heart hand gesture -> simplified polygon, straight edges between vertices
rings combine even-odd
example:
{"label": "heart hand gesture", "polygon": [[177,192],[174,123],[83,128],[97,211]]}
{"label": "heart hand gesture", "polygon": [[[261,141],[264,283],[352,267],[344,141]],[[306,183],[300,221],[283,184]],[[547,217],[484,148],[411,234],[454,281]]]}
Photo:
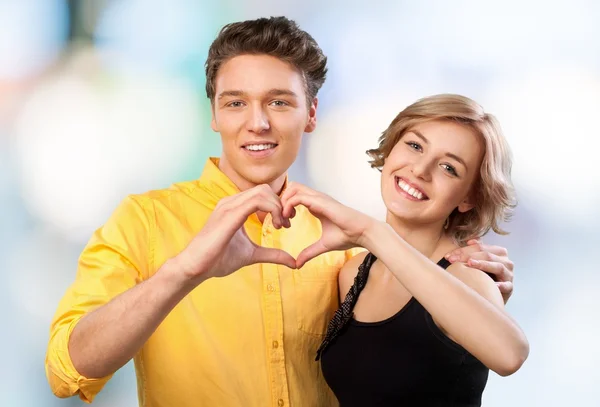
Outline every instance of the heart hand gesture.
{"label": "heart hand gesture", "polygon": [[299,254],[295,264],[298,268],[302,267],[306,262],[319,255],[330,251],[343,250],[362,246],[361,241],[365,231],[376,221],[371,217],[344,205],[327,195],[313,190],[303,185],[296,183],[290,183],[280,199],[283,205],[283,216],[289,218],[294,216],[294,206],[303,205],[316,217],[322,222],[322,235],[319,240],[306,248]]}

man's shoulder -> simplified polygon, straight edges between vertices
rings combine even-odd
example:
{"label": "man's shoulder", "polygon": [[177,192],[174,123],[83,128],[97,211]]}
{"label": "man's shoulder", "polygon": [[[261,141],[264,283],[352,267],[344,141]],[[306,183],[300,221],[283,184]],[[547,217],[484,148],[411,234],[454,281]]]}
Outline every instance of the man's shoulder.
{"label": "man's shoulder", "polygon": [[189,201],[194,200],[201,203],[208,200],[213,201],[214,197],[212,193],[197,180],[176,182],[167,187],[149,190],[139,193],[132,193],[127,195],[126,199],[134,201],[143,206],[149,206],[156,205],[169,207],[175,205],[179,206],[182,201]]}
{"label": "man's shoulder", "polygon": [[116,207],[108,223],[113,222],[123,227],[141,224],[159,224],[165,221],[171,222],[176,218],[183,219],[201,217],[205,217],[213,210],[217,200],[195,180],[174,183],[167,187],[138,193],[127,194]]}
{"label": "man's shoulder", "polygon": [[182,181],[173,183],[166,187],[157,189],[148,190],[144,192],[130,194],[129,196],[134,199],[146,201],[161,201],[176,196],[188,196],[198,192],[201,188],[198,180],[193,180],[191,181]]}

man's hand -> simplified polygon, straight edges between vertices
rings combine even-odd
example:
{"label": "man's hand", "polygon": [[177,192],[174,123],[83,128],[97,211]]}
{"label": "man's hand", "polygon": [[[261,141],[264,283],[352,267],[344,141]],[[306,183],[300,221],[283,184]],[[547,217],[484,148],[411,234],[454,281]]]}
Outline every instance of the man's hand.
{"label": "man's hand", "polygon": [[319,255],[329,251],[344,250],[361,246],[360,240],[367,229],[375,220],[360,212],[344,205],[327,195],[313,190],[303,185],[296,183],[290,183],[281,198],[284,217],[293,217],[295,213],[294,206],[303,205],[316,217],[320,220],[322,227],[322,235],[319,240],[306,248],[299,254],[296,262],[297,268],[302,267],[306,262]]}
{"label": "man's hand", "polygon": [[210,277],[224,277],[245,266],[257,263],[270,263],[281,264],[291,268],[296,268],[296,261],[291,255],[284,251],[278,249],[261,247],[252,242],[247,235],[244,228],[244,223],[251,214],[259,211],[271,213],[273,226],[278,229],[282,227],[290,227],[289,218],[282,216],[282,205],[279,197],[266,185],[260,185],[241,193],[221,199],[215,209],[200,232],[175,259],[184,272],[186,280],[196,284]]}
{"label": "man's hand", "polygon": [[483,244],[478,240],[471,240],[467,242],[467,246],[457,249],[447,254],[446,257],[451,263],[458,262],[462,262],[468,264],[469,266],[494,275],[496,279],[496,283],[499,288],[506,304],[513,292],[514,264],[508,257],[507,249],[503,247]]}

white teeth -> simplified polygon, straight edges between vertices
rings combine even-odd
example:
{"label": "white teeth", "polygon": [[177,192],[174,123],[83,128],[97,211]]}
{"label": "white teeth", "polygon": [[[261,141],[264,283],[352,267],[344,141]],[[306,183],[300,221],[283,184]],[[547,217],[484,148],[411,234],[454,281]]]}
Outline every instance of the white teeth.
{"label": "white teeth", "polygon": [[398,182],[398,186],[403,190],[412,196],[420,200],[424,199],[424,195],[419,191],[411,187],[405,182],[404,181],[399,179]]}
{"label": "white teeth", "polygon": [[248,145],[244,147],[248,150],[255,151],[261,151],[273,148],[277,145],[274,144],[261,144],[257,145]]}

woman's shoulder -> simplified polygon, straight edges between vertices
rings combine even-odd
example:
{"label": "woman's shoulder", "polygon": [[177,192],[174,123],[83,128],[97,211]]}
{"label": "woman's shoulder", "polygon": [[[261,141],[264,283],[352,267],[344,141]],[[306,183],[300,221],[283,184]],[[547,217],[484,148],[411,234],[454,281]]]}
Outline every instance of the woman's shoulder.
{"label": "woman's shoulder", "polygon": [[482,271],[468,266],[467,264],[461,262],[457,262],[450,265],[447,269],[449,273],[495,305],[501,308],[504,308],[504,303],[500,292],[493,279],[489,275]]}

